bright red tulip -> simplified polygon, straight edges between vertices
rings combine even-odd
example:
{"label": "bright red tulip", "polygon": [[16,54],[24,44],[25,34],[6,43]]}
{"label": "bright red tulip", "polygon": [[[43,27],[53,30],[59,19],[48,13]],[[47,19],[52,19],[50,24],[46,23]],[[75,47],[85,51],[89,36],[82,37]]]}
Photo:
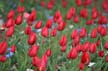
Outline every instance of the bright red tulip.
{"label": "bright red tulip", "polygon": [[49,31],[47,27],[43,27],[41,33],[42,36],[44,37],[48,37],[49,33]]}

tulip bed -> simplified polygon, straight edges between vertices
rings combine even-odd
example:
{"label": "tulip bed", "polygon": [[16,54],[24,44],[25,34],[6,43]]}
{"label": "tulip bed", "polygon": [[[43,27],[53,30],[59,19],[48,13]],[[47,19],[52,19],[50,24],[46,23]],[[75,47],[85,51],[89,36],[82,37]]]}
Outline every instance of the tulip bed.
{"label": "tulip bed", "polygon": [[108,0],[1,0],[0,3],[0,17],[3,21],[0,25],[0,71],[108,71]]}

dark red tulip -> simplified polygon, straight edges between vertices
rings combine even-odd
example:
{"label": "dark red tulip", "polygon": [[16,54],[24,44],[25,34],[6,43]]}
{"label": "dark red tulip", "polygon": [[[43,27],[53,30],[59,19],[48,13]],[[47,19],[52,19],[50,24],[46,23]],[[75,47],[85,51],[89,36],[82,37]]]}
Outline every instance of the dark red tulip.
{"label": "dark red tulip", "polygon": [[99,39],[96,41],[97,46],[100,46],[101,42]]}
{"label": "dark red tulip", "polygon": [[66,0],[62,0],[62,7],[65,8],[66,8],[67,4]]}
{"label": "dark red tulip", "polygon": [[98,52],[98,56],[101,57],[105,56],[104,55],[104,51],[102,50]]}

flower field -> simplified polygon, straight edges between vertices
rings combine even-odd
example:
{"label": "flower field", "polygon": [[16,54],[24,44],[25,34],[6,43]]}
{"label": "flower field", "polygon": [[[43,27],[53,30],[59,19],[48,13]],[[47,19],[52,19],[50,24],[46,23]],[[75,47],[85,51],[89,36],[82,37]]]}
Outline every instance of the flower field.
{"label": "flower field", "polygon": [[108,71],[108,0],[0,0],[0,71]]}

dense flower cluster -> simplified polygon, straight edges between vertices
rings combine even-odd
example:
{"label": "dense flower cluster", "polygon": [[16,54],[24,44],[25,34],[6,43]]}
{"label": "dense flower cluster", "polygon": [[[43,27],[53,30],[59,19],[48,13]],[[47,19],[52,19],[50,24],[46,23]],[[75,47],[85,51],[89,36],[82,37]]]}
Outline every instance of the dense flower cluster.
{"label": "dense flower cluster", "polygon": [[[63,34],[60,37],[57,42],[60,48],[60,52],[65,53],[66,53],[66,57],[70,62],[70,60],[74,60],[80,57],[79,68],[81,70],[83,70],[85,66],[88,66],[92,60],[91,57],[92,54],[96,54],[101,58],[105,57],[105,61],[108,62],[108,56],[107,52],[108,48],[108,40],[105,40],[103,44],[102,41],[102,39],[107,36],[108,36],[108,31],[107,33],[108,28],[107,27],[108,19],[106,15],[103,14],[108,14],[108,1],[106,0],[103,1],[102,4],[102,11],[99,11],[95,5],[90,11],[88,10],[88,6],[92,4],[94,4],[98,2],[98,0],[76,0],[74,1],[77,7],[71,6],[65,15],[65,20],[64,18],[61,11],[60,10],[56,10],[52,18],[47,19],[46,23],[45,24],[42,20],[38,20],[34,25],[34,21],[36,21],[37,14],[37,10],[33,9],[31,12],[31,13],[26,12],[25,7],[21,6],[18,6],[16,11],[15,11],[12,9],[8,12],[6,21],[2,26],[5,30],[5,38],[0,43],[0,62],[5,62],[9,57],[13,56],[17,48],[15,44],[11,45],[11,48],[8,48],[8,40],[12,38],[15,34],[16,30],[16,27],[20,25],[25,24],[25,28],[23,28],[23,34],[27,36],[27,42],[29,47],[27,55],[32,58],[32,62],[31,60],[32,65],[36,67],[38,71],[44,71],[47,69],[48,61],[51,56],[53,56],[53,52],[51,48],[50,47],[45,50],[45,53],[40,56],[38,55],[40,47],[40,44],[37,44],[39,35],[41,35],[42,39],[46,39],[46,38],[50,39],[52,37],[56,38],[57,37],[66,29],[67,29],[67,26],[71,26],[67,22],[72,20],[74,24],[71,25],[75,26],[74,25],[80,26],[78,27],[73,29],[72,32],[68,32],[70,33],[70,36],[67,36],[67,33]],[[45,3],[44,0],[43,0],[40,2],[40,6],[43,7],[47,7],[48,10],[52,10],[55,5],[56,1],[52,0],[49,0],[48,4]],[[68,3],[66,0],[62,0],[62,7],[65,8],[67,7]],[[34,29],[36,30],[40,30],[39,33],[35,32]],[[79,13],[77,13],[77,8],[79,8]],[[23,23],[24,21],[25,19],[27,24]],[[85,23],[84,21],[82,25],[82,20],[85,20]],[[22,3],[24,3],[24,0],[21,0]],[[71,47],[71,48],[67,46],[69,46],[70,45]],[[90,12],[91,15],[89,15],[89,13]],[[69,43],[70,41],[71,43],[71,45]],[[93,26],[92,27],[92,28],[89,27]],[[20,28],[19,30],[21,30]],[[43,43],[42,45],[44,45]],[[44,48],[43,46],[42,48]],[[43,51],[42,49],[41,51]],[[91,41],[92,40],[94,41]],[[70,50],[67,50],[68,49]]]}

